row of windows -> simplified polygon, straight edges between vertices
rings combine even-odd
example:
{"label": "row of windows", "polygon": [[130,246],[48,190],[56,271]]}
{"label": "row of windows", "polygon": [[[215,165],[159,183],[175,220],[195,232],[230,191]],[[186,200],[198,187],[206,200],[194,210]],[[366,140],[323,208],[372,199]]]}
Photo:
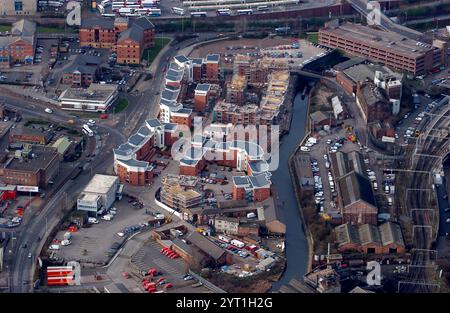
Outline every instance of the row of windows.
{"label": "row of windows", "polygon": [[24,51],[25,49],[25,47],[23,46],[12,46],[10,47],[0,47],[0,51],[3,51],[20,50]]}
{"label": "row of windows", "polygon": [[373,46],[356,43],[350,40],[345,39],[330,35],[325,35],[325,39],[322,35],[321,39],[330,41],[335,44],[339,43],[347,45],[356,46],[360,48],[364,48],[372,50],[376,50],[382,52],[387,53],[390,55],[396,56],[397,58],[410,59],[410,57],[402,55],[402,54],[395,53],[394,51],[389,51],[373,47]]}

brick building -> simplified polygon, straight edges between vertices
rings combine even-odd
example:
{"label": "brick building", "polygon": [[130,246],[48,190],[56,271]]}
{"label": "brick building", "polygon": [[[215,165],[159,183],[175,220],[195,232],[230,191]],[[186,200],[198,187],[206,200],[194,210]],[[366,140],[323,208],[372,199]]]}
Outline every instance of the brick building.
{"label": "brick building", "polygon": [[118,175],[121,182],[133,185],[141,186],[152,182],[154,176],[153,173],[154,168],[153,164],[149,162],[157,150],[165,147],[165,126],[158,120],[152,119],[146,121],[144,126],[139,129],[137,133],[131,136],[126,143],[122,144],[118,148],[113,150],[114,154],[114,172]]}
{"label": "brick building", "polygon": [[119,17],[114,20],[110,19],[89,19],[83,20],[80,30],[80,46],[89,46],[97,48],[106,48],[117,52],[117,63],[122,64],[139,64],[144,50],[153,46],[155,35],[155,27],[147,17],[141,17],[131,21],[123,17]]}
{"label": "brick building", "polygon": [[63,69],[62,82],[63,84],[70,85],[73,87],[89,87],[91,83],[96,83],[99,72],[100,58],[94,56],[82,55],[78,55],[70,64]]}
{"label": "brick building", "polygon": [[339,151],[330,155],[330,159],[332,171],[334,177],[336,181],[338,196],[338,208],[344,221],[358,224],[363,224],[367,223],[376,225],[377,221],[377,215],[378,211],[371,183],[367,176],[363,157],[359,152],[355,151],[344,153]]}
{"label": "brick building", "polygon": [[220,55],[218,54],[209,54],[211,55],[207,55],[205,62],[204,60],[205,66],[205,81],[211,83],[217,83],[220,79]]}
{"label": "brick building", "polygon": [[209,97],[210,85],[208,84],[198,84],[196,87],[195,91],[194,100],[194,111],[199,112],[205,112],[206,108],[208,104]]}
{"label": "brick building", "polygon": [[31,15],[36,14],[37,10],[37,0],[0,0],[0,16],[27,15]]}
{"label": "brick building", "polygon": [[0,68],[8,68],[12,64],[19,63],[32,64],[33,62],[36,43],[36,23],[23,19],[13,23],[11,31],[8,36],[0,36]]}
{"label": "brick building", "polygon": [[256,202],[262,202],[270,197],[270,190],[271,184],[269,171],[264,173],[262,173],[250,176],[233,176],[233,183],[232,192],[233,200],[244,200]]}
{"label": "brick building", "polygon": [[387,98],[386,94],[384,90],[378,87],[374,83],[366,82],[361,85],[358,84],[356,94],[356,102],[366,122],[369,123],[380,120],[385,120],[389,118],[393,114],[392,105]]}
{"label": "brick building", "polygon": [[387,222],[377,226],[379,227],[369,224],[365,224],[357,226],[347,223],[337,226],[334,230],[338,251],[344,253],[358,252],[366,254],[400,254],[405,253],[405,244],[403,238],[401,228],[397,223]]}
{"label": "brick building", "polygon": [[32,186],[41,188],[45,188],[51,180],[58,175],[60,162],[59,156],[55,148],[36,146],[31,148],[25,148],[19,152],[18,150],[14,156],[8,156],[4,158],[0,165],[0,182],[5,184],[18,185]]}
{"label": "brick building", "polygon": [[446,63],[446,44],[439,40],[434,40],[432,45],[427,44],[413,40],[391,31],[386,31],[363,25],[346,22],[340,25],[336,23],[329,23],[326,27],[319,29],[319,43],[330,48],[338,48],[351,55],[355,56],[364,57],[376,62],[386,65],[398,71],[406,71],[416,75],[428,73],[432,68]]}

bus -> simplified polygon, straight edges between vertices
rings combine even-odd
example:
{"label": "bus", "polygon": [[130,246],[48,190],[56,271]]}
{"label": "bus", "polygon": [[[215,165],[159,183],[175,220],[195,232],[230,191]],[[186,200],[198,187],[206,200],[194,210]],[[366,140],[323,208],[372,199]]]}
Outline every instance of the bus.
{"label": "bus", "polygon": [[105,13],[101,15],[104,17],[116,17],[116,14],[110,13]]}
{"label": "bus", "polygon": [[63,5],[63,3],[58,1],[47,1],[47,5],[51,7],[62,7]]}
{"label": "bus", "polygon": [[105,12],[104,6],[100,4],[99,5],[98,3],[97,8],[99,12],[99,13],[103,15]]}
{"label": "bus", "polygon": [[191,15],[191,17],[207,17],[207,12],[192,12]]}
{"label": "bus", "polygon": [[240,15],[249,15],[253,14],[253,10],[251,9],[240,9],[242,10],[237,10],[237,14]]}
{"label": "bus", "polygon": [[129,14],[134,13],[134,9],[130,8],[120,8],[119,10],[119,14],[121,15],[125,15]]}
{"label": "bus", "polygon": [[104,7],[111,6],[111,0],[102,0],[100,4]]}
{"label": "bus", "polygon": [[257,7],[257,11],[268,11],[269,9],[270,8],[266,5],[262,5]]}
{"label": "bus", "polygon": [[151,17],[157,17],[161,16],[161,9],[148,9],[148,11],[147,15]]}
{"label": "bus", "polygon": [[216,12],[217,16],[230,16],[231,14],[231,10],[229,9],[218,9]]}
{"label": "bus", "polygon": [[172,7],[172,13],[179,15],[184,15],[185,11],[184,9],[176,7]]}
{"label": "bus", "polygon": [[94,134],[92,130],[91,130],[87,124],[84,124],[82,129],[85,134],[86,134],[90,137],[92,137]]}

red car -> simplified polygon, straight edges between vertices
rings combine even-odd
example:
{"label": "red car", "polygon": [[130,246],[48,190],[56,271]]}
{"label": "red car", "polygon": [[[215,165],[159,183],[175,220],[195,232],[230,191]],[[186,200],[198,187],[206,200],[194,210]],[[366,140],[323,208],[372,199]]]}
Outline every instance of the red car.
{"label": "red car", "polygon": [[159,278],[156,282],[156,284],[162,284],[160,283],[165,281],[165,279],[166,278],[163,277]]}
{"label": "red car", "polygon": [[169,289],[173,287],[173,284],[169,283],[168,283],[162,288],[167,289]]}
{"label": "red car", "polygon": [[151,268],[150,270],[149,268],[148,274],[151,275],[156,276],[158,272],[155,268]]}
{"label": "red car", "polygon": [[106,114],[101,114],[100,117],[100,119],[108,119],[108,115]]}

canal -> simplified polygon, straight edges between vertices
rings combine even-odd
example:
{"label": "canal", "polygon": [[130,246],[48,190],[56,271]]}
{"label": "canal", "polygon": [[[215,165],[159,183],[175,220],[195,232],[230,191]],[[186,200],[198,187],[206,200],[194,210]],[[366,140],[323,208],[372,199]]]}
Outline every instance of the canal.
{"label": "canal", "polygon": [[272,180],[276,190],[277,202],[281,204],[281,209],[284,220],[286,224],[286,238],[285,247],[287,263],[285,272],[279,281],[273,284],[271,291],[277,291],[281,286],[286,284],[293,278],[302,278],[306,270],[308,259],[308,245],[304,230],[302,221],[288,165],[289,158],[296,149],[299,143],[303,138],[305,134],[305,127],[307,120],[307,111],[308,93],[302,98],[302,92],[306,83],[312,84],[312,82],[304,81],[300,81],[297,95],[295,96],[292,111],[292,122],[289,134],[283,136],[281,142],[279,160],[279,166],[277,170],[272,172]]}

